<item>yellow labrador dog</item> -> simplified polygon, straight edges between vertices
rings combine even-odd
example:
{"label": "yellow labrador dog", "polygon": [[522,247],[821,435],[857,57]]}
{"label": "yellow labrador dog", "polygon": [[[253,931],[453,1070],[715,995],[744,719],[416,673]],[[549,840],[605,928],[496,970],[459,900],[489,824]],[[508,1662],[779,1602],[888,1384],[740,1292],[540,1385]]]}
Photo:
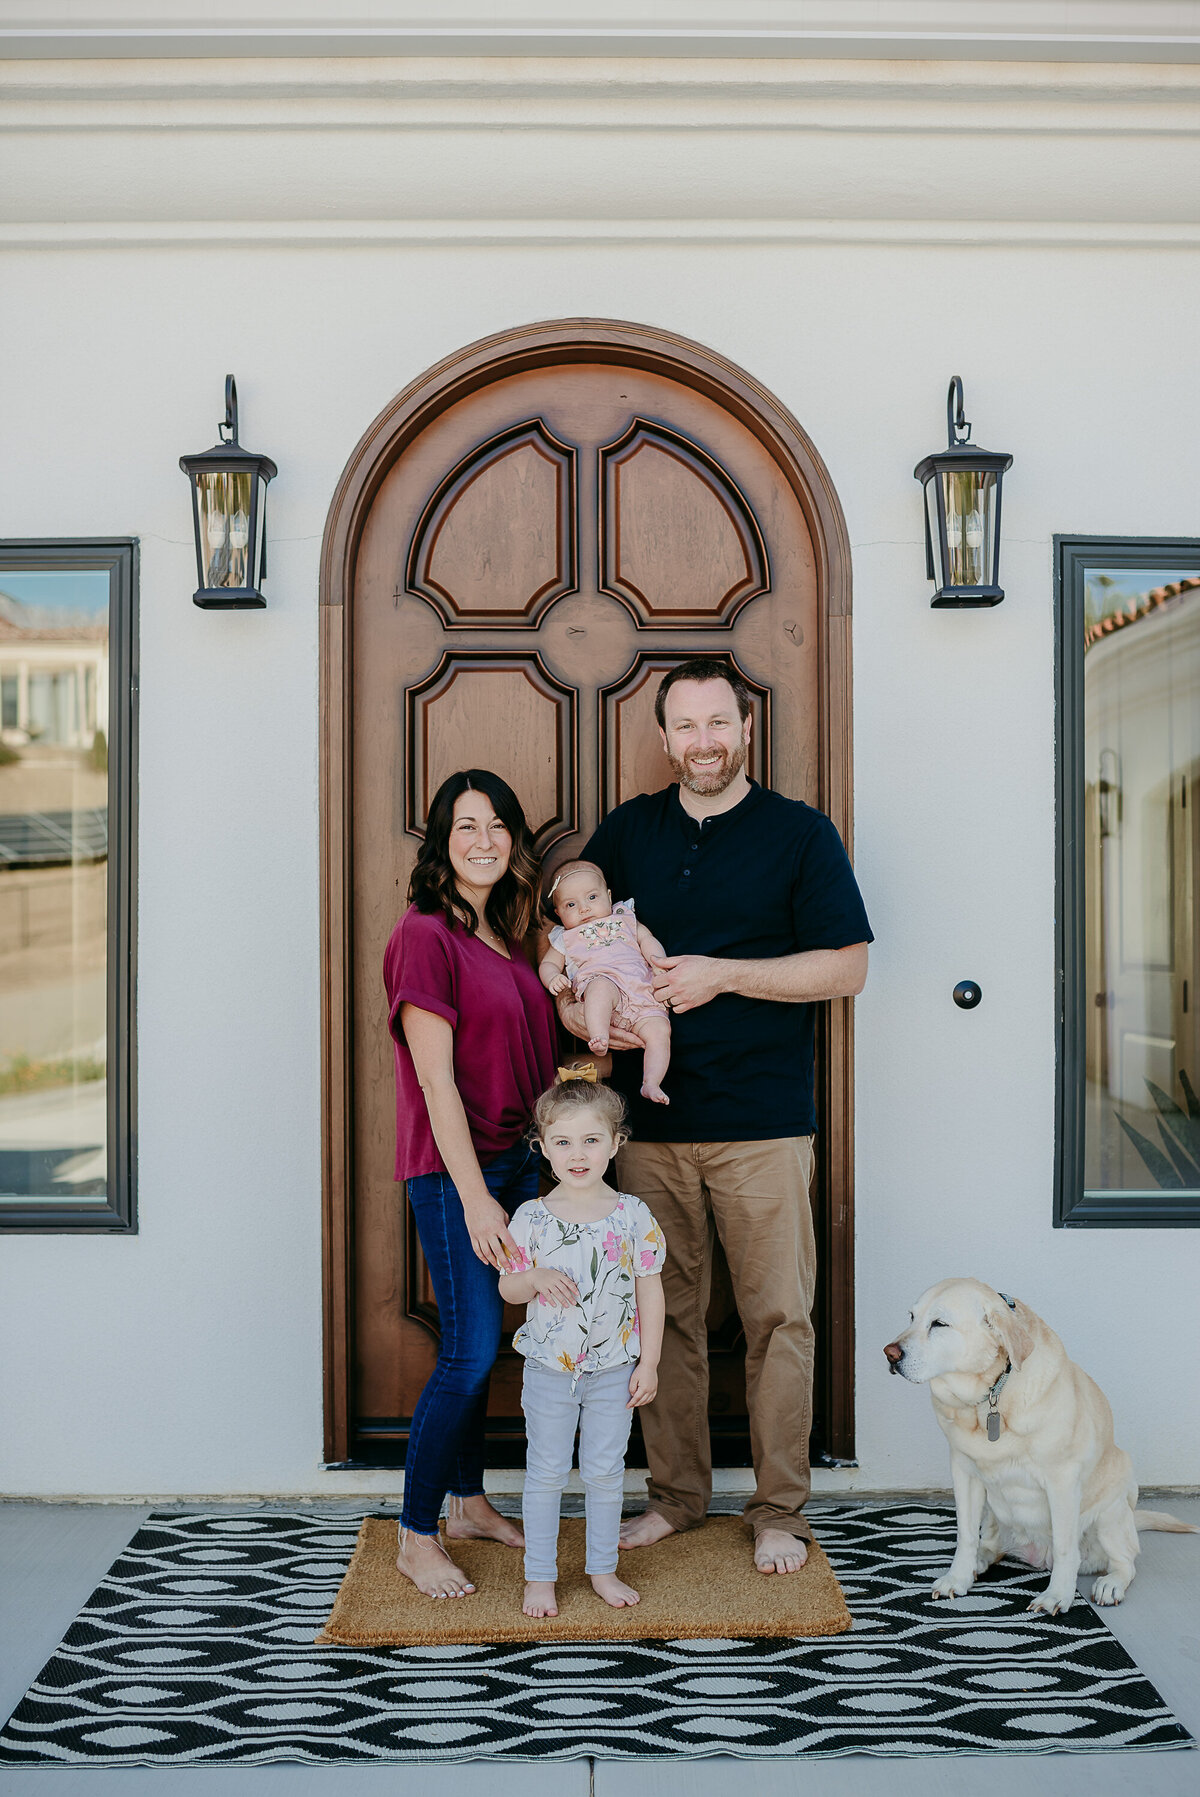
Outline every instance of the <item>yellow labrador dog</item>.
{"label": "yellow labrador dog", "polygon": [[1025,1305],[974,1279],[950,1279],[933,1286],[918,1300],[906,1330],[884,1348],[891,1372],[930,1386],[935,1415],[950,1444],[957,1527],[957,1547],[948,1572],[932,1586],[935,1599],[964,1595],[980,1573],[1007,1553],[1051,1570],[1050,1582],[1028,1608],[1053,1613],[1071,1607],[1079,1573],[1098,1574],[1091,1595],[1098,1605],[1119,1604],[1134,1576],[1139,1530],[1198,1531],[1166,1514],[1136,1509],[1137,1489],[1129,1456],[1115,1446],[1110,1405],[1092,1379],[1069,1359],[1056,1333]]}

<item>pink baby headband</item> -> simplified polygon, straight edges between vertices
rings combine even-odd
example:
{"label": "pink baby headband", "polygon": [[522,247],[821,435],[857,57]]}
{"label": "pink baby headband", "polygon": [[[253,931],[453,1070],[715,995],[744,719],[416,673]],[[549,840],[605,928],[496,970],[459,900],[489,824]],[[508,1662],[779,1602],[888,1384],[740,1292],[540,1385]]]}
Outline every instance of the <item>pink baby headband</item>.
{"label": "pink baby headband", "polygon": [[595,872],[603,881],[605,877],[602,870],[596,864],[581,860],[568,862],[558,870],[546,894],[547,903],[552,898],[557,888],[564,878],[589,869]]}

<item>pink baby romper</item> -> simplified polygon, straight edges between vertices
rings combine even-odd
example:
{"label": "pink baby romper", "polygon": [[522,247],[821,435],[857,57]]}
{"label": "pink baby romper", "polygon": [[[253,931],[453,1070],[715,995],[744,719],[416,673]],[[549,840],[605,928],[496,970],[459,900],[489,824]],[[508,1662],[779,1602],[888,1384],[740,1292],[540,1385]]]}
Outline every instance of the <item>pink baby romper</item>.
{"label": "pink baby romper", "polygon": [[655,998],[651,983],[651,970],[637,943],[634,906],[632,900],[617,902],[610,916],[565,929],[559,924],[549,932],[550,945],[565,956],[566,970],[577,998],[582,998],[588,984],[598,975],[609,979],[622,994],[612,1016],[614,1024],[635,1030],[639,1018],[649,1015],[667,1015],[666,1006]]}

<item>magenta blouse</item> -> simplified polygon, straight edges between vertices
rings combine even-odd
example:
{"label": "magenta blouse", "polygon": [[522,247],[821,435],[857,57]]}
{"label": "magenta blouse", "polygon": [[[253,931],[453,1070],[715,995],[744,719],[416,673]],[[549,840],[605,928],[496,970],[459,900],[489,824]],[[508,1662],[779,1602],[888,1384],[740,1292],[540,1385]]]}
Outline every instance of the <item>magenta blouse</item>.
{"label": "magenta blouse", "polygon": [[435,1143],[424,1096],[400,1025],[400,1007],[406,1002],[446,1019],[452,1027],[454,1075],[480,1165],[485,1165],[512,1146],[527,1128],[535,1099],[553,1082],[556,1068],[556,1023],[553,1002],[515,940],[509,962],[456,922],[450,926],[442,914],[423,914],[410,905],[393,930],[385,951],[384,974],[395,1059],[396,1099],[396,1180],[446,1170]]}

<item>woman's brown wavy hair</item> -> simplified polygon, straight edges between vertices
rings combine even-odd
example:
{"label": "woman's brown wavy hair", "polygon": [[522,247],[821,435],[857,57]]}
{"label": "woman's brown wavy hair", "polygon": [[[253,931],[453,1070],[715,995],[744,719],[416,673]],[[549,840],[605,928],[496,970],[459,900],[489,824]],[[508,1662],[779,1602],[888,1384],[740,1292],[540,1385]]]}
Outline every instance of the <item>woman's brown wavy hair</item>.
{"label": "woman's brown wavy hair", "polygon": [[426,832],[410,881],[407,900],[424,914],[441,912],[451,926],[459,919],[472,935],[478,928],[478,914],[457,888],[448,848],[456,800],[466,791],[476,791],[484,794],[513,839],[508,870],[492,889],[486,907],[486,919],[502,939],[522,939],[528,931],[536,909],[541,870],[524,812],[514,792],[500,776],[486,770],[470,769],[454,773],[443,782],[432,800]]}

